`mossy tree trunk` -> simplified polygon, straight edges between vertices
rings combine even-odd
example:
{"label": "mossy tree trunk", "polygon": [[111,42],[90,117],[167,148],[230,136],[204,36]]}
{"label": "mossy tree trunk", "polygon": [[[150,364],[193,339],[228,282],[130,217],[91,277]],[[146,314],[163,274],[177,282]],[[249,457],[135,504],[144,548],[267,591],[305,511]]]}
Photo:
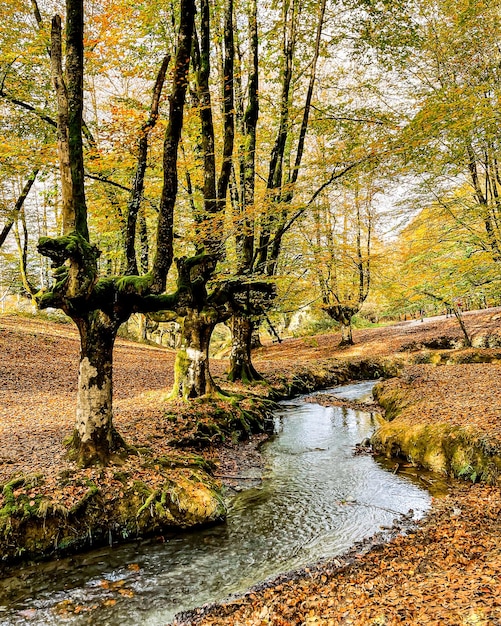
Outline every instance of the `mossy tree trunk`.
{"label": "mossy tree trunk", "polygon": [[[203,208],[199,206],[195,212],[196,242],[196,255],[187,261],[184,270],[187,274],[180,279],[190,290],[191,302],[185,305],[179,315],[181,322],[181,345],[176,356],[174,385],[171,397],[196,398],[218,390],[209,373],[209,348],[211,336],[216,323],[225,320],[220,315],[225,308],[224,289],[215,288],[209,296],[207,287],[214,275],[217,264],[225,255],[223,231],[227,193],[233,162],[234,128],[234,104],[233,69],[234,65],[233,0],[224,0],[223,63],[223,144],[220,174],[216,173],[215,136],[212,109],[210,83],[212,46],[211,39],[211,9],[209,0],[200,0],[199,40],[195,39],[192,54],[196,80],[196,89],[192,92],[198,105],[200,120],[200,144],[203,160]],[[213,307],[214,299],[219,299],[217,305]]]}
{"label": "mossy tree trunk", "polygon": [[211,335],[218,320],[216,312],[209,308],[201,310],[188,308],[181,325],[181,344],[176,356],[174,382],[171,397],[184,399],[195,398],[214,392],[217,388],[210,374],[209,365],[209,351]]}
{"label": "mossy tree trunk", "polygon": [[[240,188],[237,192],[238,197],[234,207],[239,220],[239,228],[235,239],[237,258],[237,274],[248,276],[252,274],[254,258],[255,234],[254,201],[255,203],[256,141],[257,126],[259,115],[259,69],[257,1],[251,0],[248,5],[248,28],[249,56],[247,90],[247,104],[245,111],[241,76],[237,73],[235,77],[239,95],[235,103],[241,140],[239,152],[240,178]],[[251,382],[262,378],[253,367],[251,359],[251,351],[254,323],[244,306],[244,310],[235,313],[231,318],[230,327],[232,334],[232,347],[230,357],[229,381]]]}
{"label": "mossy tree trunk", "polygon": [[352,317],[359,311],[358,307],[338,305],[324,307],[329,316],[340,324],[341,336],[340,346],[354,345],[352,333]]}
{"label": "mossy tree trunk", "polygon": [[352,332],[351,318],[346,318],[340,319],[341,337],[340,346],[350,345],[354,344]]}
{"label": "mossy tree trunk", "polygon": [[238,380],[244,383],[249,383],[262,380],[262,376],[257,372],[252,363],[251,354],[251,348],[254,332],[254,323],[251,317],[246,315],[233,315],[231,319],[232,345],[230,356],[230,366],[228,376],[228,380],[233,382]]}
{"label": "mossy tree trunk", "polygon": [[113,375],[113,349],[120,321],[112,318],[102,311],[95,310],[82,317],[75,320],[80,333],[81,344],[75,429],[72,440],[70,453],[77,461],[79,465],[106,464],[112,455],[123,443],[112,425]]}

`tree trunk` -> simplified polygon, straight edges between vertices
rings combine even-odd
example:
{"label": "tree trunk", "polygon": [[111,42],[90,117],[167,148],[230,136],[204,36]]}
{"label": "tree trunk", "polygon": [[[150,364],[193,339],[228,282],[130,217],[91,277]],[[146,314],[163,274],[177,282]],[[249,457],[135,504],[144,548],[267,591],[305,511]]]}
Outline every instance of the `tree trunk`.
{"label": "tree trunk", "polygon": [[114,429],[112,423],[112,400],[113,388],[112,375],[113,347],[120,322],[111,319],[101,311],[90,311],[86,316],[75,320],[80,331],[81,347],[77,397],[76,422],[70,453],[80,465],[105,464],[109,461],[111,454],[118,449],[123,442]]}
{"label": "tree trunk", "polygon": [[176,355],[174,378],[174,384],[171,394],[172,398],[180,397],[184,399],[200,397],[218,389],[211,377],[209,369],[209,349],[211,336],[217,320],[217,316],[211,315],[212,311],[206,310],[201,312],[195,309],[188,309],[181,326],[181,346]]}
{"label": "tree trunk", "polygon": [[234,315],[231,319],[232,343],[232,348],[230,356],[230,367],[228,375],[228,380],[232,382],[239,380],[246,384],[256,381],[262,380],[262,376],[255,370],[251,360],[251,346],[254,329],[254,324],[248,316],[244,315]]}
{"label": "tree trunk", "polygon": [[339,345],[342,346],[353,345],[354,343],[352,335],[351,316],[343,316],[339,320],[341,327],[341,340]]}
{"label": "tree trunk", "polygon": [[[125,444],[112,426],[112,350],[119,326],[134,311],[142,312],[164,310],[177,303],[177,295],[171,297],[164,294],[167,276],[173,259],[173,235],[174,209],[177,193],[177,158],[182,126],[190,60],[195,9],[195,0],[181,0],[177,51],[171,96],[169,100],[169,118],[165,133],[163,158],[164,176],[157,226],[157,242],[152,273],[141,279],[136,276],[99,280],[97,260],[100,252],[90,244],[85,197],[82,131],[84,127],[82,118],[84,74],[84,0],[66,0],[66,22],[65,61],[63,65],[63,40],[60,16],[53,17],[51,35],[51,65],[58,106],[57,129],[63,211],[63,236],[55,238],[41,237],[37,249],[53,262],[55,281],[50,291],[37,293],[39,308],[55,306],[64,310],[76,323],[80,331],[81,349],[78,389],[76,425],[72,439],[71,451],[80,465],[107,464],[112,453]],[[165,59],[155,87],[150,120],[143,128],[143,134],[149,132],[150,124],[154,123],[167,63]],[[142,193],[142,175],[140,171],[140,180],[136,180],[135,198],[139,204]],[[145,167],[146,142],[142,147],[140,166]],[[136,224],[130,223],[130,233],[132,243]],[[135,261],[135,252],[132,245],[128,256]]]}
{"label": "tree trunk", "polygon": [[459,324],[464,336],[465,340],[465,347],[471,347],[472,345],[471,339],[468,332],[463,320],[460,308],[457,305],[453,304],[453,312]]}
{"label": "tree trunk", "polygon": [[260,330],[261,318],[257,322],[253,322],[253,327],[252,334],[250,342],[250,350],[262,347],[263,345],[261,341]]}
{"label": "tree trunk", "polygon": [[[254,213],[255,189],[256,131],[259,114],[258,82],[259,77],[258,48],[257,0],[251,0],[249,7],[248,38],[250,46],[249,54],[248,101],[245,113],[243,109],[243,95],[237,102],[237,107],[240,107],[240,118],[242,122],[240,130],[242,138],[240,162],[240,175],[242,204],[239,217],[240,232],[236,234],[237,273],[250,275],[252,271],[254,253],[255,235]],[[250,382],[263,379],[254,368],[251,361],[251,350],[255,325],[247,311],[234,315],[231,319],[232,343],[228,380],[233,382],[239,380],[243,382]],[[236,81],[241,80],[237,72]]]}

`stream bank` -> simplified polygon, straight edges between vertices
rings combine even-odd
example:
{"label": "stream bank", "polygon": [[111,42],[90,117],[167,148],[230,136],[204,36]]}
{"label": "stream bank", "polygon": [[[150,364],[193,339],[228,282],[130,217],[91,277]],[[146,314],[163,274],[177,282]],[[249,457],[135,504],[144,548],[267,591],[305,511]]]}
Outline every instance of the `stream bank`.
{"label": "stream bank", "polygon": [[[102,545],[111,545],[154,535],[222,522],[227,514],[225,488],[241,489],[258,482],[262,468],[256,446],[266,439],[272,428],[270,413],[278,400],[363,378],[372,379],[398,372],[406,357],[399,358],[338,360],[322,362],[297,368],[292,376],[278,374],[271,384],[259,384],[250,391],[237,385],[227,386],[231,395],[227,398],[205,398],[190,402],[166,401],[164,391],[149,392],[147,402],[160,410],[160,418],[146,424],[137,417],[132,438],[127,435],[127,430],[121,429],[131,447],[127,457],[105,468],[79,468],[67,459],[62,460],[55,474],[17,471],[1,484],[0,505],[0,567],[4,569],[15,562],[59,557]],[[240,473],[254,472],[253,480],[242,481]]]}
{"label": "stream bank", "polygon": [[[61,557],[104,545],[110,545],[220,523],[227,516],[227,496],[217,468],[217,446],[228,440],[226,457],[240,458],[238,471],[258,462],[257,444],[272,427],[269,402],[262,399],[242,398],[240,402],[211,399],[204,399],[190,403],[165,402],[158,393],[158,404],[164,407],[162,419],[149,425],[143,445],[129,446],[128,454],[105,467],[80,468],[67,459],[54,475],[16,473],[12,478],[1,485],[0,504],[0,567],[4,570],[17,562]],[[263,433],[262,438],[253,436],[254,432]]]}
{"label": "stream bank", "polygon": [[[415,350],[388,355],[375,355],[370,358],[342,351],[334,357],[297,364],[292,371],[275,372],[270,383],[255,385],[250,396],[244,397],[238,384],[227,388],[235,394],[233,402],[219,399],[204,399],[192,403],[166,402],[162,391],[148,393],[148,402],[161,410],[161,417],[145,426],[137,417],[133,452],[121,465],[81,470],[66,460],[55,475],[17,473],[3,484],[0,499],[0,546],[3,569],[18,561],[54,558],[103,545],[115,544],[223,521],[227,515],[225,489],[241,490],[259,482],[262,469],[257,446],[267,438],[270,427],[269,412],[278,400],[363,378],[368,379],[404,375],[379,387],[378,396],[389,417],[396,397],[404,406],[411,394],[410,388],[394,391],[413,367],[435,367],[436,363],[448,363],[441,371],[450,370],[452,362],[498,360],[498,350]],[[492,480],[501,466],[495,449],[482,437],[454,427],[432,425],[411,427],[401,418],[383,426],[373,440],[376,449],[386,456],[403,456],[424,468],[475,479]],[[426,390],[427,397],[433,397],[434,388]],[[442,442],[454,442],[454,450],[449,454],[450,445]],[[412,366],[416,362],[429,364],[425,366]],[[445,453],[436,454],[437,446]]]}
{"label": "stream bank", "polygon": [[492,626],[501,623],[501,553],[499,547],[501,528],[501,500],[499,488],[485,485],[454,482],[447,497],[433,500],[432,509],[417,527],[395,537],[387,544],[368,545],[369,551],[352,553],[347,559],[334,559],[285,577],[280,577],[259,588],[252,589],[245,595],[215,606],[205,607],[179,618],[175,626],[226,626],[230,624],[250,626],[336,626],[340,625],[371,626],[419,626],[426,624],[445,626]]}
{"label": "stream bank", "polygon": [[478,482],[499,485],[501,481],[501,405],[497,382],[501,373],[501,365],[497,363],[469,363],[434,368],[427,365],[408,366],[399,377],[376,384],[373,395],[385,411],[385,421],[372,438],[372,444],[378,452],[390,458],[404,458],[414,464],[438,473]]}
{"label": "stream bank", "polygon": [[[162,539],[103,549],[61,561],[57,565],[47,564],[14,572],[0,583],[1,616],[5,625],[75,623],[120,626],[136,624],[165,625],[178,611],[244,591],[254,584],[285,571],[297,570],[326,556],[342,555],[356,542],[373,536],[384,528],[386,537],[396,518],[403,527],[421,517],[429,507],[430,495],[423,487],[379,466],[370,455],[354,453],[354,446],[373,432],[376,422],[372,413],[351,408],[324,406],[301,398],[282,403],[274,415],[278,433],[265,444],[262,452],[265,468],[262,483],[231,498],[226,524],[188,533],[168,533]],[[334,392],[349,399],[368,397],[373,383],[364,382],[340,388]]]}
{"label": "stream bank", "polygon": [[[361,378],[371,379],[397,371],[401,363],[400,359],[338,361],[299,368],[291,378],[278,376],[271,384],[261,384],[252,389],[252,395],[235,385],[228,389],[234,395],[227,398],[205,398],[190,402],[166,401],[164,391],[148,393],[148,401],[161,409],[161,418],[147,425],[136,420],[136,438],[125,438],[132,445],[126,458],[105,468],[79,468],[66,458],[54,474],[17,472],[1,485],[0,504],[0,566],[3,570],[16,562],[56,558],[103,545],[110,545],[221,522],[227,515],[226,489],[240,490],[259,482],[262,468],[257,446],[264,441],[272,430],[270,412],[279,400]],[[241,479],[250,472],[253,479]]]}

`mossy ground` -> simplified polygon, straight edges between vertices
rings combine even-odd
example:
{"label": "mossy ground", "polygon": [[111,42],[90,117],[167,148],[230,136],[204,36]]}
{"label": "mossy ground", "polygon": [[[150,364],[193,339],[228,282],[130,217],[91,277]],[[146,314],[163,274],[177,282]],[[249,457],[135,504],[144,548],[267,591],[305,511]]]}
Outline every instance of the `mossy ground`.
{"label": "mossy ground", "polygon": [[0,517],[0,547],[3,565],[22,558],[45,558],[96,546],[154,534],[162,534],[171,529],[187,528],[220,521],[225,517],[226,509],[221,484],[211,476],[209,464],[198,456],[173,453],[170,457],[148,458],[119,466],[62,472],[55,483],[50,480],[50,489],[43,476],[18,476],[2,486]]}
{"label": "mossy ground", "polygon": [[22,559],[45,558],[73,552],[105,543],[116,542],[219,522],[226,517],[225,487],[214,476],[213,447],[218,444],[235,444],[267,429],[273,403],[263,398],[244,398],[239,396],[209,397],[194,402],[166,401],[163,392],[153,393],[159,406],[163,407],[161,418],[147,428],[136,442],[128,441],[127,452],[105,467],[80,468],[68,458],[56,476],[43,474],[31,475],[19,473],[0,487],[0,548],[3,564]]}
{"label": "mossy ground", "polygon": [[447,475],[495,484],[501,484],[501,402],[498,396],[496,382],[501,371],[498,363],[478,363],[476,358],[467,363],[437,367],[421,365],[410,366],[403,371],[400,377],[378,384],[374,390],[377,400],[385,410],[387,423],[383,423],[372,439],[373,444],[377,451],[389,457],[394,456],[402,457],[419,466]]}

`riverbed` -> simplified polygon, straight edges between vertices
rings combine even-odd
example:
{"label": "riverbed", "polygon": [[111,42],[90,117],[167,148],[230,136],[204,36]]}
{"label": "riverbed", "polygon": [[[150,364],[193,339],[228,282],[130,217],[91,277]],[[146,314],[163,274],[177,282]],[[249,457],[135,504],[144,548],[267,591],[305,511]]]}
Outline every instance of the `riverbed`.
{"label": "riverbed", "polygon": [[[377,420],[372,414],[343,407],[324,407],[298,398],[281,404],[275,418],[276,434],[262,449],[266,467],[261,485],[232,496],[227,523],[207,529],[101,550],[19,571],[11,581],[9,593],[0,598],[0,625],[91,624],[101,626],[161,626],[171,621],[176,613],[241,592],[266,579],[345,552],[356,543],[390,526],[403,515],[421,518],[430,506],[430,495],[425,489],[381,466],[369,455],[354,455],[354,446],[373,433]],[[365,382],[329,390],[333,394],[353,400],[363,400],[370,396],[373,383]]]}

